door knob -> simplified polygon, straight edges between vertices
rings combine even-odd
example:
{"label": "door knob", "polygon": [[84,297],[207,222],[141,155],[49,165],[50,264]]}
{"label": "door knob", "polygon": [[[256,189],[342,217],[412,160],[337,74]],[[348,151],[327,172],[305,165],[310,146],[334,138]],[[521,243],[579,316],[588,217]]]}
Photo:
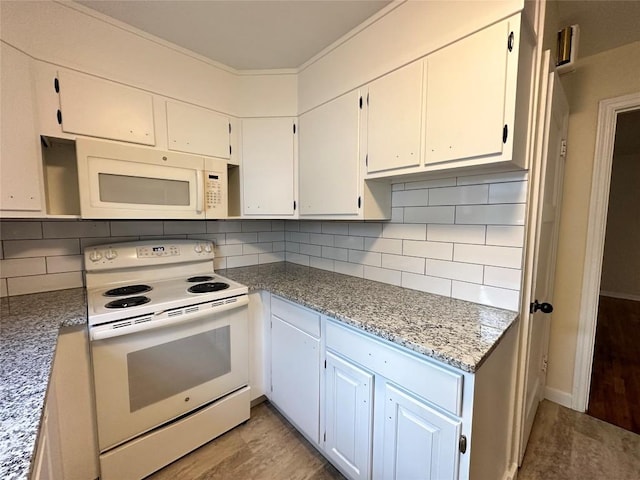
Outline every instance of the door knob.
{"label": "door knob", "polygon": [[542,302],[544,303],[539,303],[537,299],[535,300],[530,305],[530,313],[534,313],[540,310],[541,311],[546,314],[554,312],[553,311],[553,307],[550,303]]}

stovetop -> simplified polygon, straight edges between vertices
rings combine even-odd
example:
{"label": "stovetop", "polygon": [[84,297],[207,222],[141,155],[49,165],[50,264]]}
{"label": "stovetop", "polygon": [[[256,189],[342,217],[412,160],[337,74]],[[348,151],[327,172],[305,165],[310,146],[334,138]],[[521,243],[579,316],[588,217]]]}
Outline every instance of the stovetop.
{"label": "stovetop", "polygon": [[[248,293],[247,287],[217,274],[210,272],[202,272],[196,276],[207,278],[207,280],[198,282],[188,282],[188,278],[184,276],[150,282],[135,282],[135,286],[142,285],[151,287],[150,290],[137,293],[138,288],[130,289],[131,284],[111,284],[88,289],[87,293],[88,307],[88,321],[90,326],[152,313],[157,313],[176,308],[223,299]],[[125,293],[121,295],[105,295],[113,289],[120,289]],[[113,305],[114,301],[125,305]],[[195,287],[196,293],[188,290]],[[205,288],[208,284],[214,287]],[[205,290],[201,293],[196,292],[200,290]]]}

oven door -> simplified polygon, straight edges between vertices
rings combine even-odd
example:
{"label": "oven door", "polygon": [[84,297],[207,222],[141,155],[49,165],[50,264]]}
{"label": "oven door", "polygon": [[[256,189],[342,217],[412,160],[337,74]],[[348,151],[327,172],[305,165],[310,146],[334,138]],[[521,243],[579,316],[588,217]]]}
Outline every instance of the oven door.
{"label": "oven door", "polygon": [[218,312],[207,311],[193,319],[175,324],[91,342],[99,443],[100,452],[104,452],[136,436],[168,422],[188,412],[213,401],[248,384],[248,331],[247,304]]}
{"label": "oven door", "polygon": [[80,138],[76,141],[81,217],[86,218],[166,218],[185,219],[204,218],[204,158],[195,156],[109,142]]}

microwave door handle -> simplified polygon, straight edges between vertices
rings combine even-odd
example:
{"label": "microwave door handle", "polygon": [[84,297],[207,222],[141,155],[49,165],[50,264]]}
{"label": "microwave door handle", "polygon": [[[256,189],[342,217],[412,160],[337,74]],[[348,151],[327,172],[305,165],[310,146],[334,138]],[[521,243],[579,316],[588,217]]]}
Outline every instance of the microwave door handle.
{"label": "microwave door handle", "polygon": [[196,213],[201,214],[203,210],[204,196],[204,191],[202,193],[200,189],[204,190],[203,171],[200,170],[196,170]]}

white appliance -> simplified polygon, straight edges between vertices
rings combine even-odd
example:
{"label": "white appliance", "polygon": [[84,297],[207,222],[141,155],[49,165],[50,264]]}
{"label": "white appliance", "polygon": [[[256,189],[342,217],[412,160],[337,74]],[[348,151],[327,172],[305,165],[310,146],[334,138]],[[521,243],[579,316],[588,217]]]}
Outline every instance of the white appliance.
{"label": "white appliance", "polygon": [[216,274],[213,267],[213,245],[210,241],[188,240],[152,240],[87,247],[84,252],[86,270],[88,323],[94,381],[101,480],[141,479],[248,419],[250,407],[248,341],[248,288]]}
{"label": "white appliance", "polygon": [[78,137],[76,142],[81,218],[120,218],[141,219],[145,218],[180,219],[211,219],[226,218],[228,213],[228,186],[226,161],[214,158],[166,151],[114,142]]}

